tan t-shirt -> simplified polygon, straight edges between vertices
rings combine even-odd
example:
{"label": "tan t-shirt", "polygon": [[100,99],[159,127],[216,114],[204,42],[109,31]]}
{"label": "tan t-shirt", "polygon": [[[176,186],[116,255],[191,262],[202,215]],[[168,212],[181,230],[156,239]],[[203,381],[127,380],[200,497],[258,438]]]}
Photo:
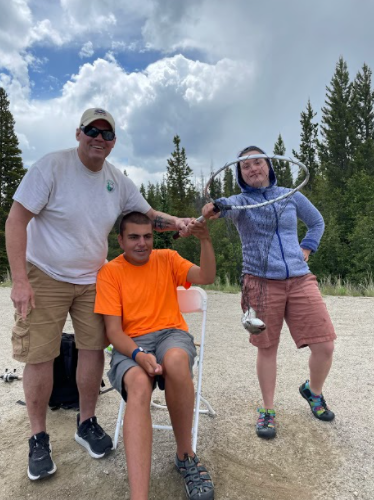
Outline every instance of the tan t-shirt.
{"label": "tan t-shirt", "polygon": [[71,148],[46,155],[29,169],[14,195],[14,199],[36,215],[27,226],[27,260],[55,279],[76,284],[91,284],[96,282],[97,272],[106,260],[108,248],[107,237],[119,215],[131,211],[148,212],[151,208],[132,181],[106,160],[100,172],[93,172],[86,168],[80,160],[76,148]]}

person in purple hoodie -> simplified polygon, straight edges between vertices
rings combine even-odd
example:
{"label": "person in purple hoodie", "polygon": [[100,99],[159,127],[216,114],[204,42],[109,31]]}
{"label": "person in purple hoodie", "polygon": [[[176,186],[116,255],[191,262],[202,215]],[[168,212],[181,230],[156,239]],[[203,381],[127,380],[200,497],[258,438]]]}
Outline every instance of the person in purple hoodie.
{"label": "person in purple hoodie", "polygon": [[[250,332],[250,342],[258,348],[257,363],[257,373],[263,399],[263,407],[259,408],[256,430],[258,436],[267,440],[276,436],[274,401],[277,365],[277,354],[283,320],[286,321],[297,348],[310,347],[309,379],[298,388],[301,396],[307,400],[314,417],[323,421],[332,421],[336,415],[328,408],[321,390],[331,368],[336,334],[320,292],[316,278],[311,272],[307,264],[310,254],[316,252],[324,230],[324,221],[319,211],[304,195],[297,191],[287,199],[260,208],[241,210],[224,210],[224,205],[253,205],[277,198],[290,189],[277,186],[276,176],[270,158],[249,158],[236,164],[236,179],[242,193],[230,197],[215,200],[220,208],[219,214],[213,203],[206,204],[202,211],[204,218],[228,217],[234,223],[241,239],[243,260],[242,275],[242,294],[243,324]],[[266,154],[260,147],[251,146],[242,150],[238,157]],[[297,229],[298,218],[307,226],[306,236],[299,243]],[[244,318],[256,318],[254,322],[259,328],[248,327]]]}

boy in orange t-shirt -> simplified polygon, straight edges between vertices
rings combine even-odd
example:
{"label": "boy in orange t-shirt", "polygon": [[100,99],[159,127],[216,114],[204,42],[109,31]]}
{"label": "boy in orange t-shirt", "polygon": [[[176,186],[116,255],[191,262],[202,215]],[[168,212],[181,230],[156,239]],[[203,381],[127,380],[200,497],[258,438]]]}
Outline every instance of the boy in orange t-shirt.
{"label": "boy in orange t-shirt", "polygon": [[191,233],[199,239],[201,244],[200,267],[182,258],[177,252],[170,250],[153,250],[153,236],[151,220],[144,214],[133,212],[123,217],[118,238],[119,243],[124,253],[104,266],[98,274],[95,312],[103,314],[108,338],[114,348],[109,377],[112,384],[127,402],[124,420],[124,443],[128,470],[131,498],[148,498],[151,463],[152,439],[152,427],[150,411],[150,403],[156,377],[164,382],[166,400],[170,415],[177,446],[175,462],[177,468],[184,478],[187,495],[190,499],[210,500],[214,499],[214,487],[206,468],[200,463],[191,446],[191,436],[194,402],[194,390],[191,373],[196,352],[192,337],[180,312],[177,297],[177,287],[213,283],[216,269],[214,252],[206,224],[193,221],[189,226]]}

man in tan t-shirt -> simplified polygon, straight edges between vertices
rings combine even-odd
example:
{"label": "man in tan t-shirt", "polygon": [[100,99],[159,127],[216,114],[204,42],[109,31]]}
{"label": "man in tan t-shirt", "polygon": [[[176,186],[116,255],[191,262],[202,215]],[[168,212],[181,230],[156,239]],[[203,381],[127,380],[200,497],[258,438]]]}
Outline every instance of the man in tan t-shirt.
{"label": "man in tan t-shirt", "polygon": [[104,263],[107,255],[107,237],[119,215],[134,210],[147,213],[158,230],[185,230],[187,221],[154,211],[142,196],[132,181],[106,160],[116,143],[114,118],[107,110],[92,107],[83,113],[75,133],[78,147],[49,154],[37,161],[27,172],[16,192],[6,225],[6,243],[13,283],[11,298],[16,310],[16,321],[12,337],[14,359],[26,363],[23,379],[26,402],[31,429],[28,476],[32,480],[50,476],[57,470],[52,458],[49,436],[46,432],[46,412],[53,385],[53,361],[60,353],[61,334],[68,312],[72,318],[79,355],[77,373],[77,382],[80,399],[80,413],[75,438],[93,458],[102,458],[112,449],[112,441],[96,420],[95,411],[104,365],[103,348],[107,345],[102,316],[94,314],[95,286],[97,272]]}

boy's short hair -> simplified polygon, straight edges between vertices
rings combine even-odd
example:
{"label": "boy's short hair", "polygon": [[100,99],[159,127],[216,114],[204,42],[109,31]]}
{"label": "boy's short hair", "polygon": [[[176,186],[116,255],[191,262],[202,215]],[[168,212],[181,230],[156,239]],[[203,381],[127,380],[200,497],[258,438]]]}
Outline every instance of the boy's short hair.
{"label": "boy's short hair", "polygon": [[121,236],[125,230],[127,222],[128,223],[134,223],[140,225],[148,224],[152,225],[152,221],[146,214],[134,211],[124,215],[120,223],[120,225],[119,232]]}

